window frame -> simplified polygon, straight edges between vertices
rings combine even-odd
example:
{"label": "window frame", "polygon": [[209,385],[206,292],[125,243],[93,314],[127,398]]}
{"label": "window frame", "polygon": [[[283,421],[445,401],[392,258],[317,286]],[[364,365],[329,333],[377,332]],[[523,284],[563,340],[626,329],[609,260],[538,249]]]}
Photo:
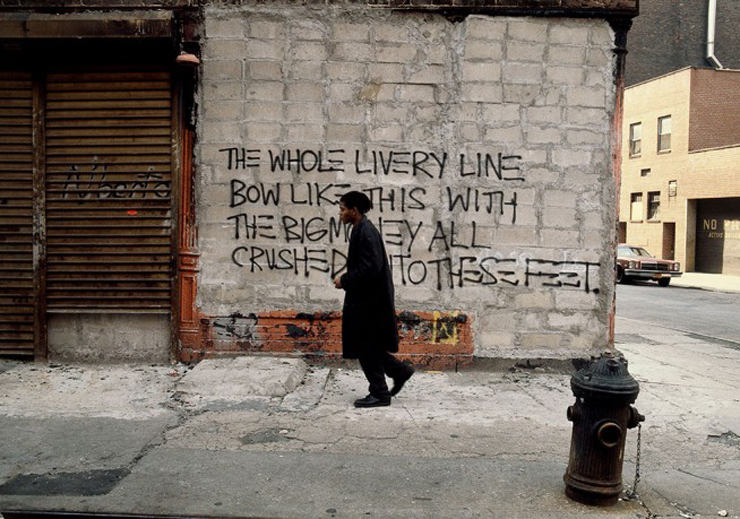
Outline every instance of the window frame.
{"label": "window frame", "polygon": [[[635,222],[642,222],[644,219],[643,192],[634,192],[630,194],[630,221]],[[634,210],[638,203],[639,205],[639,215],[636,215],[637,211]]]}
{"label": "window frame", "polygon": [[[641,121],[629,125],[629,157],[632,158],[641,156],[642,148],[641,144],[642,142],[642,125]],[[635,129],[639,128],[639,138],[635,140]],[[635,148],[639,148],[636,151]]]}
{"label": "window frame", "polygon": [[[646,216],[648,221],[653,222],[660,221],[660,210],[661,200],[660,202],[661,195],[661,191],[651,191],[647,193],[647,202],[646,206],[647,210]],[[653,209],[656,211],[653,214]]]}
{"label": "window frame", "polygon": [[[657,122],[657,143],[656,145],[657,153],[669,153],[671,150],[671,136],[672,132],[671,125],[671,115],[665,115],[667,116],[658,117]],[[668,123],[668,131],[663,133],[663,125],[666,120]],[[667,147],[666,145],[667,140]]]}

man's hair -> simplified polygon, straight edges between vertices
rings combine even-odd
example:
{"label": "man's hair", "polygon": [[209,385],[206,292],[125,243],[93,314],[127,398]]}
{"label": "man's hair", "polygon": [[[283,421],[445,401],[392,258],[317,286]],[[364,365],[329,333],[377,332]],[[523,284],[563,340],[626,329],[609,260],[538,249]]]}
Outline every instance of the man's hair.
{"label": "man's hair", "polygon": [[364,193],[357,191],[351,191],[341,196],[340,201],[349,209],[355,208],[363,215],[367,213],[373,206],[371,200]]}

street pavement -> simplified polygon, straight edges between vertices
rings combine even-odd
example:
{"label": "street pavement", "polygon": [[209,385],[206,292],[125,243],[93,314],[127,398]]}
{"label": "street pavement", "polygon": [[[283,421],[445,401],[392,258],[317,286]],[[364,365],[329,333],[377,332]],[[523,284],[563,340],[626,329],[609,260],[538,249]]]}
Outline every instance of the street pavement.
{"label": "street pavement", "polygon": [[[642,387],[635,406],[646,417],[641,433],[638,497],[603,509],[573,502],[564,495],[563,475],[568,463],[571,428],[565,409],[575,401],[569,386],[570,374],[512,367],[505,371],[418,372],[388,408],[354,409],[351,401],[366,394],[365,378],[354,364],[339,366],[308,365],[300,358],[244,357],[203,361],[195,366],[66,365],[1,362],[0,372],[0,513],[21,510],[224,517],[287,518],[359,517],[399,518],[414,517],[464,518],[473,517],[532,518],[740,517],[740,344],[702,340],[680,332],[617,318],[615,346],[628,358],[630,371]],[[628,488],[635,482],[638,435],[634,428],[628,432],[623,477]]]}

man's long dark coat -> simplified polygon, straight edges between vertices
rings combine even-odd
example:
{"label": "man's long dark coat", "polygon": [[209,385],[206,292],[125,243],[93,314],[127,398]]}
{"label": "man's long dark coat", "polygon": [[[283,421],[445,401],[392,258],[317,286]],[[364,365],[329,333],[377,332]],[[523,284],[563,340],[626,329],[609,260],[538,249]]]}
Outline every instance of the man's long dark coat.
{"label": "man's long dark coat", "polygon": [[343,354],[344,358],[359,358],[364,352],[381,351],[398,352],[398,332],[394,304],[394,286],[386,252],[380,233],[364,215],[362,219],[351,231],[347,261],[347,272],[341,276],[341,285],[345,292],[342,320],[342,332]]}

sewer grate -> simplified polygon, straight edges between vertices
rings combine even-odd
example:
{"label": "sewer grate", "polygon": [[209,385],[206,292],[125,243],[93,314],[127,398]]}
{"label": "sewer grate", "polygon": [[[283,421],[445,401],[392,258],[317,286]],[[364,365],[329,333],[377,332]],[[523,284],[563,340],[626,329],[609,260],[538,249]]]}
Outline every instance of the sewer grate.
{"label": "sewer grate", "polygon": [[125,477],[130,474],[130,469],[117,469],[45,474],[22,474],[15,477],[0,486],[0,495],[53,495],[86,496],[103,495],[108,493]]}

